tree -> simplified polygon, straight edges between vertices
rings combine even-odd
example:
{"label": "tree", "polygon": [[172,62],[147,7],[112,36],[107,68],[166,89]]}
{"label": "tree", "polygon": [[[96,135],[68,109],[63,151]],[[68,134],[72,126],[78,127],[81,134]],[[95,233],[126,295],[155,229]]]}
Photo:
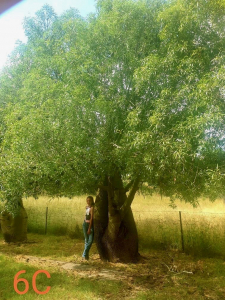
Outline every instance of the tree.
{"label": "tree", "polygon": [[[212,4],[202,9],[203,1],[138,1],[102,0],[97,3],[97,13],[84,20],[74,13],[59,17],[42,36],[58,36],[57,43],[51,38],[51,51],[44,51],[45,47],[40,45],[47,43],[44,37],[28,41],[34,55],[34,69],[27,73],[17,100],[17,109],[11,107],[5,118],[7,125],[2,144],[2,159],[1,177],[3,189],[2,193],[7,199],[7,193],[15,194],[19,191],[24,195],[36,195],[42,193],[60,196],[73,196],[79,193],[97,193],[95,209],[95,232],[97,244],[101,259],[129,262],[138,260],[138,236],[132,212],[131,205],[138,188],[148,185],[173,199],[178,197],[194,204],[201,195],[209,195],[212,199],[224,192],[224,93],[222,89],[222,31],[218,23],[223,21],[220,11]],[[13,117],[18,111],[23,113],[19,120]],[[63,35],[59,34],[59,28],[64,28]]]}
{"label": "tree", "polygon": [[[169,191],[169,194],[179,195],[194,204],[196,200],[200,195],[204,194],[213,198],[224,195],[224,91],[222,87],[224,83],[224,63],[222,21],[221,8],[225,6],[221,0],[216,3],[201,1],[177,1],[159,14],[158,18],[162,24],[162,29],[160,33],[161,45],[158,53],[153,53],[144,60],[142,67],[136,70],[136,87],[140,96],[148,99],[154,96],[154,108],[151,112],[149,126],[146,133],[150,132],[157,135],[163,143],[157,142],[156,152],[161,154],[154,166],[156,176],[155,181],[163,192]],[[174,176],[169,179],[170,169],[174,171]],[[149,159],[154,160],[151,152]]]}

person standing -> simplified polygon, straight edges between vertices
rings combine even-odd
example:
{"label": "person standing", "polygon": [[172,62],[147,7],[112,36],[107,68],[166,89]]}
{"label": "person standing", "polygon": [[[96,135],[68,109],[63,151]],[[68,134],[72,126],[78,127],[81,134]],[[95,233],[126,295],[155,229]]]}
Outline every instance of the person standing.
{"label": "person standing", "polygon": [[93,220],[94,204],[94,200],[92,196],[88,196],[86,200],[87,203],[86,210],[85,218],[83,224],[83,230],[85,241],[84,250],[82,256],[85,260],[89,260],[89,251],[93,242],[94,234]]}

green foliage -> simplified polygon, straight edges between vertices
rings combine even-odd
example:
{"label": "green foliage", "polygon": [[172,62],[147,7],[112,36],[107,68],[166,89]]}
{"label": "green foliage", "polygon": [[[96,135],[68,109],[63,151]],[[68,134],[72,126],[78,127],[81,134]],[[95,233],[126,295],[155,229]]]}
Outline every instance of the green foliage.
{"label": "green foliage", "polygon": [[35,195],[42,193],[71,196],[80,193],[95,192],[105,176],[114,174],[115,170],[119,170],[124,180],[133,179],[139,176],[141,180],[160,190],[162,194],[179,197],[194,204],[200,195],[206,194],[214,198],[225,193],[224,186],[225,155],[224,150],[224,94],[223,15],[224,1],[217,2],[198,0],[161,1],[103,0],[97,2],[97,13],[84,20],[79,15],[77,11],[72,9],[59,16],[55,14],[52,8],[46,5],[32,18],[25,18],[24,26],[28,41],[26,45],[20,43],[12,55],[10,64],[5,68],[0,77],[1,151],[1,194],[6,199],[18,194]]}

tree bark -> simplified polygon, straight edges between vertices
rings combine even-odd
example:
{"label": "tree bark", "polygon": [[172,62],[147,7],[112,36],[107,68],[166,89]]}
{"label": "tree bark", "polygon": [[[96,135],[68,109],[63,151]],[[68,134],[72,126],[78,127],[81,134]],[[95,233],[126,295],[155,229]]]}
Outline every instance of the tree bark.
{"label": "tree bark", "polygon": [[95,202],[94,213],[94,236],[98,251],[101,259],[104,260],[108,260],[107,249],[103,242],[103,237],[105,233],[108,223],[108,200],[107,191],[102,188],[99,188],[98,194],[97,194]]}
{"label": "tree bark", "polygon": [[9,212],[5,210],[2,211],[1,216],[1,227],[3,235],[5,242],[9,243],[12,242],[23,242],[27,240],[27,214],[22,202],[22,199],[18,199],[18,210],[17,214],[14,215]]}
{"label": "tree bark", "polygon": [[135,262],[139,259],[138,246],[138,236],[136,226],[132,212],[131,207],[126,204],[126,210],[124,204],[129,202],[130,205],[131,202],[126,194],[126,190],[123,186],[122,180],[120,175],[116,173],[116,176],[107,178],[107,184],[100,188],[96,197],[94,215],[94,224],[95,240],[101,259],[113,262]]}

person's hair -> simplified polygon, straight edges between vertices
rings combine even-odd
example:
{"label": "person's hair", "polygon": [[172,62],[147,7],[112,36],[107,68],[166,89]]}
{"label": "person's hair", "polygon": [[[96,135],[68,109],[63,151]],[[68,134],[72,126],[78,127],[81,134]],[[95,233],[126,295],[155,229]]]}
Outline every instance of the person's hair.
{"label": "person's hair", "polygon": [[91,204],[92,207],[94,204],[94,198],[92,196],[88,196],[87,198],[88,200],[88,198],[91,199],[92,203]]}

